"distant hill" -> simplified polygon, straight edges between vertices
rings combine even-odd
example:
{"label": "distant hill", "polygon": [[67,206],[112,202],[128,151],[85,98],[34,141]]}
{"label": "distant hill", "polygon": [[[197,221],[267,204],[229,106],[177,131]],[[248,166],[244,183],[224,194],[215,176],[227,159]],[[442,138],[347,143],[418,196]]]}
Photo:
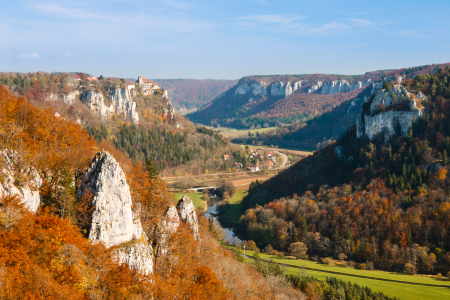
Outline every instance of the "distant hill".
{"label": "distant hill", "polygon": [[161,88],[168,90],[169,95],[174,105],[178,110],[183,109],[191,110],[192,109],[200,108],[212,101],[216,97],[236,84],[239,80],[212,80],[208,79],[204,80],[192,79],[155,79]]}
{"label": "distant hill", "polygon": [[[356,98],[363,90],[374,82],[384,77],[393,76],[413,77],[419,74],[429,73],[439,67],[445,67],[445,64],[415,67],[404,69],[375,71],[353,76],[343,75],[331,75],[321,74],[299,75],[250,76],[240,79],[237,84],[213,100],[210,104],[195,112],[187,115],[190,120],[194,122],[213,126],[217,124],[223,126],[243,129],[264,127],[303,123],[324,113],[329,112],[334,108],[345,102]],[[343,129],[345,131],[348,125],[345,125]]]}
{"label": "distant hill", "polygon": [[[434,274],[447,272],[450,268],[450,241],[447,236],[450,229],[450,204],[448,198],[450,190],[449,164],[450,142],[450,68],[446,67],[426,75],[414,76],[413,72],[407,75],[415,78],[403,80],[401,84],[391,81],[379,82],[371,96],[364,103],[355,125],[351,126],[338,140],[303,159],[291,167],[268,180],[252,188],[242,204],[248,209],[242,216],[237,226],[240,238],[254,241],[258,247],[285,251],[291,242],[300,241],[307,245],[307,255],[311,257],[339,257],[390,271],[406,270],[411,266],[415,273]],[[409,259],[414,251],[420,253],[417,260]],[[328,125],[333,131],[335,123],[330,121]]]}

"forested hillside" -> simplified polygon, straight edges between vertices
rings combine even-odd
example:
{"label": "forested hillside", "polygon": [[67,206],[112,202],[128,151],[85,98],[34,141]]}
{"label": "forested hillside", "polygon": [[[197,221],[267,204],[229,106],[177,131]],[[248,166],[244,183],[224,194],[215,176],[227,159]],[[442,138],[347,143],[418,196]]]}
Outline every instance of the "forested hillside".
{"label": "forested hillside", "polygon": [[116,147],[122,150],[133,160],[147,161],[151,158],[160,171],[172,174],[176,172],[193,173],[199,174],[205,171],[207,164],[209,171],[225,170],[227,166],[218,160],[223,154],[230,154],[239,150],[218,134],[213,136],[197,129],[194,125],[175,110],[164,90],[158,89],[151,94],[145,93],[138,87],[129,89],[124,79],[99,77],[95,80],[83,73],[5,73],[0,73],[0,82],[10,87],[16,94],[25,96],[34,105],[41,108],[53,108],[58,115],[64,118],[74,120],[83,126],[97,141],[108,140],[114,143]]}
{"label": "forested hillside", "polygon": [[[227,251],[221,248],[209,231],[207,219],[200,218],[197,225],[199,238],[195,238],[191,227],[183,223],[169,235],[158,236],[156,228],[164,228],[167,206],[173,204],[172,196],[167,193],[163,182],[154,176],[151,169],[140,161],[131,161],[108,140],[97,144],[77,122],[54,116],[54,108],[40,109],[35,107],[26,98],[13,95],[4,87],[0,85],[0,163],[2,167],[0,185],[0,269],[1,273],[0,295],[1,299],[271,299],[276,296],[294,295],[297,300],[302,294],[285,284],[286,280],[279,275],[266,278],[254,268],[242,263]],[[88,239],[93,212],[93,195],[88,192],[79,192],[95,153],[101,148],[117,159],[116,170],[126,174],[121,186],[129,186],[133,212],[138,213],[134,222],[143,228],[144,232],[140,239],[113,247]],[[118,253],[139,242],[154,245],[156,250],[163,244],[167,252],[154,251],[159,254],[149,264],[155,266],[150,274],[143,273],[117,257]],[[29,195],[29,188],[38,192],[41,199],[37,210],[33,212],[27,209],[24,202]],[[108,193],[99,181],[103,194]],[[39,179],[33,183],[30,174]],[[124,207],[115,207],[122,212]]]}
{"label": "forested hillside", "polygon": [[[273,130],[260,133],[258,136],[247,136],[232,140],[232,142],[240,144],[271,145],[277,145],[282,148],[291,148],[312,150],[316,150],[334,141],[344,134],[351,125],[355,124],[365,99],[368,99],[373,91],[373,86],[371,83],[367,88],[352,92],[355,96],[339,105],[324,113],[304,123],[296,124],[292,124],[288,126],[281,126]],[[447,64],[441,64],[439,65],[423,66],[397,70],[387,71],[383,73],[393,78],[402,78],[402,80],[425,74],[434,73],[437,68],[445,68]],[[276,103],[279,108],[287,105],[292,102],[294,97],[311,97],[306,94],[295,93],[291,96]],[[309,101],[304,101],[301,105],[308,106]],[[334,94],[338,97],[343,97],[344,95],[338,94]],[[315,97],[323,96],[315,94]],[[279,111],[278,108],[273,111]],[[288,110],[289,106],[284,109]]]}
{"label": "forested hillside", "polygon": [[[253,188],[243,202],[248,209],[240,222],[240,232],[245,238],[254,240],[261,249],[269,245],[286,252],[291,244],[298,241],[304,243],[310,256],[345,258],[361,263],[369,262],[377,268],[401,271],[411,273],[446,274],[450,269],[450,241],[448,234],[450,227],[450,204],[448,196],[450,189],[450,179],[448,175],[448,154],[450,150],[450,122],[448,116],[450,112],[450,68],[438,69],[433,75],[419,75],[403,82],[403,86],[412,93],[422,92],[425,96],[420,104],[423,114],[419,119],[414,117],[411,127],[404,132],[399,123],[394,125],[394,131],[392,135],[382,131],[371,139],[365,137],[357,139],[357,129],[354,125],[336,142],[325,147],[269,180]],[[409,108],[410,102],[419,100],[398,99],[392,106],[380,106],[373,116],[387,116],[393,111],[402,116]],[[389,95],[394,87],[386,81],[380,93]],[[373,95],[363,109],[366,113],[374,99]]]}
{"label": "forested hillside", "polygon": [[188,109],[186,110],[200,108],[209,103],[223,92],[227,90],[236,84],[239,80],[213,80],[207,79],[203,80],[193,79],[155,79],[156,82],[164,89],[168,90],[169,96],[177,109]]}

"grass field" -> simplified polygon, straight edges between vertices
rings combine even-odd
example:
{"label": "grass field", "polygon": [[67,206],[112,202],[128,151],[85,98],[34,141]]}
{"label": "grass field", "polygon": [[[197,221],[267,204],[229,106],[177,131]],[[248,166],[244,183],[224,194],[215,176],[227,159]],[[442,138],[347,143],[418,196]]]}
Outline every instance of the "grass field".
{"label": "grass field", "polygon": [[248,191],[244,189],[238,189],[231,198],[229,202],[229,206],[226,215],[225,213],[225,217],[233,223],[235,224],[238,223],[240,217],[244,212],[244,208],[242,204],[242,201],[244,197],[248,194]]}
{"label": "grass field", "polygon": [[224,136],[230,139],[240,137],[248,134],[249,130],[252,134],[256,134],[256,132],[265,132],[267,131],[276,129],[276,127],[261,128],[259,129],[238,130],[230,128],[226,128],[222,127],[220,128],[215,128],[214,130],[218,131]]}
{"label": "grass field", "polygon": [[[370,271],[339,267],[326,265],[304,260],[291,259],[287,258],[264,254],[260,253],[260,257],[265,260],[272,259],[279,263],[291,265],[294,267],[289,267],[283,266],[284,273],[297,275],[303,273],[304,276],[313,276],[319,279],[323,280],[331,276],[363,286],[367,286],[373,290],[382,292],[391,297],[396,297],[400,299],[417,300],[434,299],[439,300],[450,299],[450,288],[426,286],[415,285],[403,283],[392,282],[366,278],[354,277],[355,276],[363,276],[377,278],[387,280],[394,280],[414,283],[418,283],[434,285],[450,285],[450,281],[420,276],[416,276],[385,272],[381,271]],[[296,267],[303,267],[316,269],[321,271],[295,268]],[[253,255],[254,251],[246,251],[246,255]],[[340,274],[326,273],[331,271],[345,274]]]}
{"label": "grass field", "polygon": [[174,193],[175,197],[174,198],[175,203],[176,203],[183,198],[184,195],[187,195],[193,202],[195,209],[204,209],[205,206],[204,205],[203,194],[199,192],[195,192],[191,193]]}

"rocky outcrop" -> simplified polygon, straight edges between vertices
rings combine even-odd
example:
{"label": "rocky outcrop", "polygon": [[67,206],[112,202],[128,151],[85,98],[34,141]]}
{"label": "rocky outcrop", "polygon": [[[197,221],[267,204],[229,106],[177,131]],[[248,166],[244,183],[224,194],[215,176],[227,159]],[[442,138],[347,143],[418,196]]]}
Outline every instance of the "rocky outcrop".
{"label": "rocky outcrop", "polygon": [[170,99],[167,103],[167,108],[164,108],[163,106],[163,117],[166,118],[168,117],[177,128],[182,128],[181,122],[180,124],[177,115],[176,117],[176,112],[174,107],[170,101]]}
{"label": "rocky outcrop", "polygon": [[371,82],[371,80],[366,81],[364,82],[360,81],[354,82],[356,83],[351,84],[346,80],[333,80],[335,81],[330,81],[323,84],[320,93],[323,95],[331,95],[337,93],[341,93],[348,92],[368,86]]}
{"label": "rocky outcrop", "polygon": [[323,83],[322,81],[318,81],[317,84],[313,85],[308,89],[307,93],[314,93],[316,92],[322,87]]}
{"label": "rocky outcrop", "polygon": [[37,171],[33,167],[19,168],[16,166],[22,164],[21,159],[16,152],[5,150],[4,152],[0,151],[0,196],[18,196],[29,210],[35,213],[39,208],[41,201],[41,197],[39,193],[39,189],[42,184],[42,181]]}
{"label": "rocky outcrop", "polygon": [[192,201],[189,197],[185,196],[180,200],[178,201],[177,206],[177,210],[179,211],[179,215],[181,219],[184,223],[188,223],[189,226],[193,232],[195,240],[199,240],[200,239],[199,234],[198,222],[197,217],[194,206]]}
{"label": "rocky outcrop", "polygon": [[175,206],[170,206],[167,210],[164,218],[161,222],[159,227],[159,231],[160,235],[159,236],[158,255],[165,255],[168,251],[168,247],[167,242],[171,235],[176,232],[178,228],[180,223],[180,219],[176,210]]}
{"label": "rocky outcrop", "polygon": [[382,89],[378,91],[372,96],[373,98],[370,104],[370,111],[365,114],[360,115],[357,120],[357,137],[361,138],[365,135],[370,139],[381,133],[390,136],[394,134],[396,126],[398,126],[402,134],[405,134],[414,121],[423,115],[423,107],[420,100],[424,95],[414,95],[410,93],[401,85],[394,85],[391,90],[386,89]]}
{"label": "rocky outcrop", "polygon": [[112,89],[108,90],[111,101],[116,109],[118,114],[122,115],[126,118],[129,117],[135,125],[139,123],[139,118],[138,114],[136,110],[136,102],[133,101],[129,90],[125,88],[123,89],[115,88],[117,89]]}
{"label": "rocky outcrop", "polygon": [[78,192],[80,196],[89,191],[93,196],[93,208],[91,228],[89,234],[89,239],[95,242],[102,242],[108,247],[117,246],[116,252],[120,262],[127,262],[132,269],[136,269],[145,274],[151,273],[153,268],[152,257],[152,249],[143,230],[139,217],[134,215],[132,209],[132,202],[130,190],[124,172],[116,160],[107,152],[99,152],[96,155],[90,167],[83,177],[81,186]]}
{"label": "rocky outcrop", "polygon": [[243,84],[238,86],[235,91],[235,96],[242,96],[247,94],[250,92],[255,97],[262,98],[266,96],[267,94],[266,85],[264,82],[256,83],[258,82],[254,82],[250,84]]}
{"label": "rocky outcrop", "polygon": [[400,84],[403,80],[405,78],[400,76],[396,77],[392,77],[388,76],[390,77],[385,77],[379,82],[373,83],[372,88],[372,93],[371,91],[372,96],[374,94],[383,88],[384,81],[385,82],[389,82],[393,81],[398,84]]}
{"label": "rocky outcrop", "polygon": [[109,118],[115,111],[115,109],[111,102],[109,104],[101,92],[96,92],[92,90],[88,90],[83,93],[80,100],[87,106],[94,115],[99,116],[102,120]]}
{"label": "rocky outcrop", "polygon": [[63,94],[60,98],[57,94],[51,93],[50,94],[46,96],[45,101],[57,101],[61,100],[64,103],[68,105],[73,105],[80,94],[81,93],[77,90],[67,94]]}
{"label": "rocky outcrop", "polygon": [[271,95],[274,96],[278,96],[287,97],[301,88],[302,82],[303,81],[298,81],[293,84],[292,85],[290,81],[285,84],[282,82],[273,83],[271,86]]}

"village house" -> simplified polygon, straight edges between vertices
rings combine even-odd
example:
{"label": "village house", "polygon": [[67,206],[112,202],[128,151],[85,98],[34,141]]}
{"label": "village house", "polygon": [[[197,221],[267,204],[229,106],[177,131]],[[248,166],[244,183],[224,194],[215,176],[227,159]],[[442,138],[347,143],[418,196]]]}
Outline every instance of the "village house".
{"label": "village house", "polygon": [[88,84],[92,84],[93,81],[98,81],[98,77],[88,77],[87,76],[86,81]]}
{"label": "village house", "polygon": [[226,160],[230,159],[229,158],[229,155],[223,155],[223,159]]}

